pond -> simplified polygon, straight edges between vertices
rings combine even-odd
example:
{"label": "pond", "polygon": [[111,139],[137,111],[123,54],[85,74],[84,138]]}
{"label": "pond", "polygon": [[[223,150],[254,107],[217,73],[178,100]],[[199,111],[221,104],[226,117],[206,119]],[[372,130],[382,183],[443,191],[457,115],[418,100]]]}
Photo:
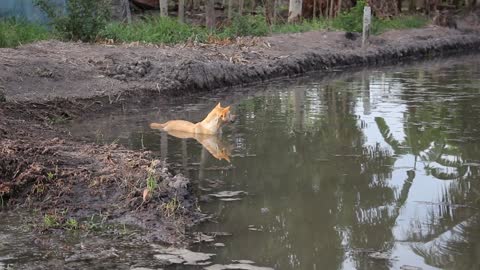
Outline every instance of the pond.
{"label": "pond", "polygon": [[[214,219],[194,229],[200,232],[227,232],[232,234],[191,248],[195,251],[215,253],[214,263],[228,264],[235,260],[250,260],[257,266],[286,269],[476,269],[480,264],[480,98],[480,56],[471,55],[400,66],[345,72],[335,71],[268,83],[243,89],[228,90],[200,96],[174,100],[167,104],[154,103],[140,108],[125,108],[123,112],[75,123],[71,129],[72,135],[101,143],[117,142],[131,149],[146,149],[167,160],[174,170],[192,179],[204,212],[212,214]],[[149,123],[178,119],[200,121],[218,102],[231,106],[238,119],[225,127],[222,136],[207,140],[181,139],[149,128]],[[224,191],[243,191],[238,195],[224,199],[208,195]],[[172,269],[190,269],[176,266]]]}

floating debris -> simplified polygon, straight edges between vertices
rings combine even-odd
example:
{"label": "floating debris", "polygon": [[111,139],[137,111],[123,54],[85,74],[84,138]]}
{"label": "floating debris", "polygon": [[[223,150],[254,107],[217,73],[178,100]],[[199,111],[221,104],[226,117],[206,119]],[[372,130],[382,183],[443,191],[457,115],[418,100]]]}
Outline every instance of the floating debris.
{"label": "floating debris", "polygon": [[217,247],[225,247],[225,244],[223,243],[215,243],[214,246]]}
{"label": "floating debris", "polygon": [[421,270],[424,268],[413,266],[407,265],[404,265],[400,266],[400,269],[403,270]]}
{"label": "floating debris", "polygon": [[241,270],[273,270],[273,268],[267,267],[262,267],[256,266],[249,264],[244,264],[238,263],[240,264],[233,264],[223,265],[217,264],[209,266],[204,268],[206,270],[226,270],[230,269]]}
{"label": "floating debris", "polygon": [[240,201],[243,199],[239,198],[222,198],[218,200],[228,202],[236,201]]}
{"label": "floating debris", "polygon": [[382,260],[390,260],[390,254],[389,254],[385,252],[375,252],[368,255],[368,256],[373,259]]}
{"label": "floating debris", "polygon": [[210,196],[218,198],[230,198],[244,195],[248,195],[248,193],[244,191],[222,191],[217,193],[211,194],[209,194]]}
{"label": "floating debris", "polygon": [[250,260],[232,260],[232,262],[242,264],[253,264],[256,263]]}
{"label": "floating debris", "polygon": [[216,254],[195,252],[185,249],[168,248],[164,248],[156,251],[162,253],[154,255],[155,259],[162,261],[165,265],[175,264],[198,265],[203,265],[210,264],[209,260]]}
{"label": "floating debris", "polygon": [[214,240],[214,236],[205,234],[203,233],[196,233],[194,238],[194,242],[196,243],[207,242],[213,242]]}
{"label": "floating debris", "polygon": [[253,225],[249,225],[248,228],[248,230],[253,231],[257,231],[262,232],[263,230],[262,228],[258,228]]}

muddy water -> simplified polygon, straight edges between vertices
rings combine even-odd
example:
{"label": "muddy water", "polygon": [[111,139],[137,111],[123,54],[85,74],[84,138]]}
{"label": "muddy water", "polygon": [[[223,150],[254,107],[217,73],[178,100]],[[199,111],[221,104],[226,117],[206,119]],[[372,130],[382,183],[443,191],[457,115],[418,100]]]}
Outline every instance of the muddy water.
{"label": "muddy water", "polygon": [[[480,258],[480,57],[476,55],[405,66],[349,72],[332,72],[327,75],[313,75],[249,88],[175,101],[168,104],[155,103],[139,108],[126,108],[123,112],[75,123],[71,129],[72,135],[103,143],[117,142],[133,149],[147,149],[168,160],[174,170],[191,178],[202,201],[202,210],[215,216],[213,221],[194,229],[199,232],[229,232],[231,236],[218,237],[213,241],[190,247],[195,251],[215,253],[213,263],[228,264],[235,260],[251,260],[254,265],[279,269],[479,269]],[[199,121],[218,101],[232,105],[238,120],[226,128],[220,138],[209,139],[205,148],[195,139],[181,139],[147,128],[150,121],[160,122],[175,118]],[[128,252],[138,265],[157,266],[149,251]],[[221,199],[209,195],[223,191],[242,191],[248,193]],[[229,156],[231,163],[215,158]],[[191,269],[181,265],[174,269]]]}

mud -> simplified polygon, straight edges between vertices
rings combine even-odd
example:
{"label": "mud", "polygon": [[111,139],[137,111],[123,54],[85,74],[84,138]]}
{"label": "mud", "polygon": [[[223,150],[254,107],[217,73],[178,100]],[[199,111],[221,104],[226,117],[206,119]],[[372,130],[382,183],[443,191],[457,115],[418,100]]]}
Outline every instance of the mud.
{"label": "mud", "polygon": [[[359,39],[354,39],[342,32],[326,32],[322,31],[274,36],[265,38],[240,38],[230,44],[185,44],[172,47],[134,44],[112,45],[98,45],[49,41],[26,45],[16,49],[0,49],[0,196],[9,208],[22,207],[40,210],[39,218],[46,214],[57,215],[60,223],[71,218],[80,219],[101,213],[110,221],[138,226],[145,229],[145,239],[180,244],[189,243],[186,234],[188,227],[206,218],[196,208],[197,199],[192,192],[191,182],[182,176],[169,173],[167,165],[154,159],[151,153],[130,151],[116,145],[98,145],[72,138],[61,124],[75,118],[89,117],[129,103],[141,104],[225,87],[243,85],[314,71],[393,63],[407,59],[417,59],[455,53],[480,50],[480,36],[477,28],[451,29],[431,26],[422,29],[393,31],[372,38],[369,47],[362,50]],[[152,177],[159,183],[153,191],[144,196],[148,177]]]}

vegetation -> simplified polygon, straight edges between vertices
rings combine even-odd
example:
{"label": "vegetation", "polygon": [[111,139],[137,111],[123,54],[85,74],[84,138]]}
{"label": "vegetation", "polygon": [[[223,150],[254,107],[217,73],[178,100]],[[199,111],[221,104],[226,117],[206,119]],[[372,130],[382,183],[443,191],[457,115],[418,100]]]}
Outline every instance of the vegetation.
{"label": "vegetation", "polygon": [[[282,17],[280,13],[289,5],[287,0],[279,0],[275,2],[279,5],[276,12],[271,9],[273,0],[268,0],[252,6],[252,13],[257,15],[243,14],[246,7],[238,7],[237,12],[232,11],[233,7],[227,7],[225,12],[229,15],[236,14],[233,18],[223,22],[219,27],[206,27],[193,24],[187,24],[169,16],[151,16],[128,23],[111,20],[110,12],[111,0],[68,0],[65,9],[60,9],[52,4],[51,0],[34,0],[35,4],[51,19],[51,32],[43,27],[30,23],[11,19],[0,22],[0,47],[14,47],[24,43],[55,37],[66,40],[80,40],[90,42],[97,40],[112,40],[116,42],[135,42],[172,44],[193,41],[206,42],[213,40],[233,39],[238,36],[264,36],[274,33],[286,33],[303,32],[322,29],[330,29],[354,32],[362,32],[362,25],[363,9],[366,4],[366,0],[359,0],[348,4],[333,0],[328,0],[330,9],[326,10],[321,10],[308,4],[315,2],[311,0],[304,0],[303,19],[294,18],[290,23],[285,23],[286,17]],[[427,17],[423,15],[401,15],[400,10],[381,10],[373,3],[372,8],[376,14],[381,14],[382,18],[374,17],[372,29],[373,34],[377,34],[393,29],[415,28],[424,26],[428,21]]]}
{"label": "vegetation", "polygon": [[100,31],[104,29],[110,19],[110,0],[70,0],[66,2],[66,12],[56,7],[48,0],[35,0],[36,5],[45,12],[47,16],[51,19],[51,23],[56,33],[60,35],[62,38],[70,40],[94,41]]}
{"label": "vegetation", "polygon": [[52,36],[46,28],[41,26],[37,24],[27,22],[23,20],[20,20],[13,18],[6,19],[0,20],[0,47],[16,47],[26,43],[42,40],[48,39],[52,37]]}

